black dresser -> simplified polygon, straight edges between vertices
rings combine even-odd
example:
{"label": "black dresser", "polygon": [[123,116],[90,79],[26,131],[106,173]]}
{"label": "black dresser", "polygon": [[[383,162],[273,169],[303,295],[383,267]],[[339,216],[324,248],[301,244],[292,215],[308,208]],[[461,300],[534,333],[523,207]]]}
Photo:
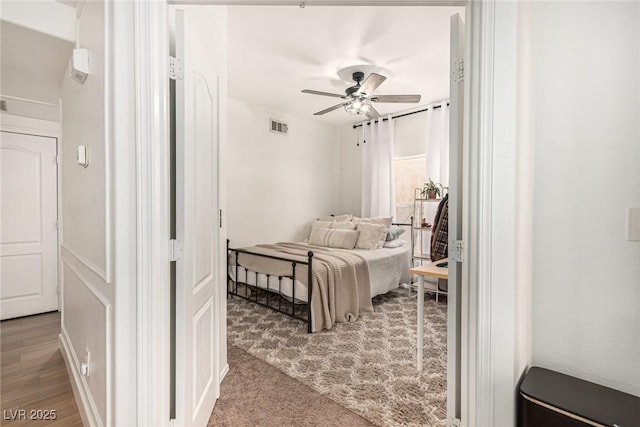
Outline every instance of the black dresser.
{"label": "black dresser", "polygon": [[640,427],[640,397],[635,396],[596,384],[540,367],[532,367],[523,380],[519,388],[518,405],[518,427],[572,427],[595,426],[626,427]]}

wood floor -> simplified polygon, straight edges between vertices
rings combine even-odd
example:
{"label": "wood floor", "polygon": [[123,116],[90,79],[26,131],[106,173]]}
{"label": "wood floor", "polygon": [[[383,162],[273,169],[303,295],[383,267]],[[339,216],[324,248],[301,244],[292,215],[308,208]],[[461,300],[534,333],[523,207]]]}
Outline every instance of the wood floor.
{"label": "wood floor", "polygon": [[40,315],[8,320],[0,322],[0,424],[4,425],[81,426],[82,424],[68,377],[66,367],[58,346],[58,336],[60,332],[60,313],[54,312]]}

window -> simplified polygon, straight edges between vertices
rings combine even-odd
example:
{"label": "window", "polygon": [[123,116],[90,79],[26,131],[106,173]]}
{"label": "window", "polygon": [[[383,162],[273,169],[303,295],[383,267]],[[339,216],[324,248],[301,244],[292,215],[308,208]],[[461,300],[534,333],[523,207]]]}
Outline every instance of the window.
{"label": "window", "polygon": [[406,223],[410,222],[413,211],[414,192],[416,188],[422,188],[426,180],[426,159],[425,155],[413,155],[415,156],[399,157],[394,159],[395,202],[396,204],[396,221]]}

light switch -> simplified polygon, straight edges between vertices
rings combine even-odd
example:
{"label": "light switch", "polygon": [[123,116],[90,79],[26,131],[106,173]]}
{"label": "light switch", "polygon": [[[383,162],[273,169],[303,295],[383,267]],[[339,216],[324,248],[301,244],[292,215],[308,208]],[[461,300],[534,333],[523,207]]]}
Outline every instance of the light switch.
{"label": "light switch", "polygon": [[88,166],[87,145],[78,145],[77,148],[77,164],[86,168]]}
{"label": "light switch", "polygon": [[640,241],[640,208],[629,208],[628,213],[628,240],[633,241]]}

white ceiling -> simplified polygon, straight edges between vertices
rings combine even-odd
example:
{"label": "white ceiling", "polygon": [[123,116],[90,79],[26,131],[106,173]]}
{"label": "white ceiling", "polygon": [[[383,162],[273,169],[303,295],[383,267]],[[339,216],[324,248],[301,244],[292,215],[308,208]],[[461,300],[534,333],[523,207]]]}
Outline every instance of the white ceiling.
{"label": "white ceiling", "polygon": [[[340,99],[300,93],[303,88],[342,94],[353,83],[341,80],[336,73],[342,68],[360,64],[375,65],[388,79],[377,89],[376,94],[421,94],[423,105],[448,98],[449,18],[454,13],[464,13],[464,8],[450,7],[318,7],[277,6],[269,7],[229,6],[229,96],[270,109],[313,119],[335,126],[359,121],[341,109],[319,116],[312,113],[339,103]],[[2,94],[57,103],[60,83],[73,47],[70,42],[3,21],[0,26],[2,48],[0,62],[0,87]],[[382,115],[417,107],[415,104],[379,104],[375,107]]]}
{"label": "white ceiling", "polygon": [[73,7],[63,3],[51,0],[1,0],[1,18],[3,22],[8,22],[46,34],[72,42],[75,41],[76,19],[76,12]]}
{"label": "white ceiling", "polygon": [[[339,103],[340,99],[300,93],[303,88],[342,94],[345,89],[353,84],[340,79],[337,74],[338,70],[352,65],[367,64],[381,68],[387,79],[377,90],[375,94],[421,94],[422,99],[419,105],[425,105],[448,98],[449,44],[449,21],[452,14],[465,12],[462,7],[311,7],[275,6],[271,7],[229,6],[228,36],[229,46],[229,97],[278,111],[318,120],[331,125],[343,125],[359,121],[340,108],[323,116],[313,116],[313,113]],[[416,107],[415,104],[376,104],[375,108],[383,115]]]}

